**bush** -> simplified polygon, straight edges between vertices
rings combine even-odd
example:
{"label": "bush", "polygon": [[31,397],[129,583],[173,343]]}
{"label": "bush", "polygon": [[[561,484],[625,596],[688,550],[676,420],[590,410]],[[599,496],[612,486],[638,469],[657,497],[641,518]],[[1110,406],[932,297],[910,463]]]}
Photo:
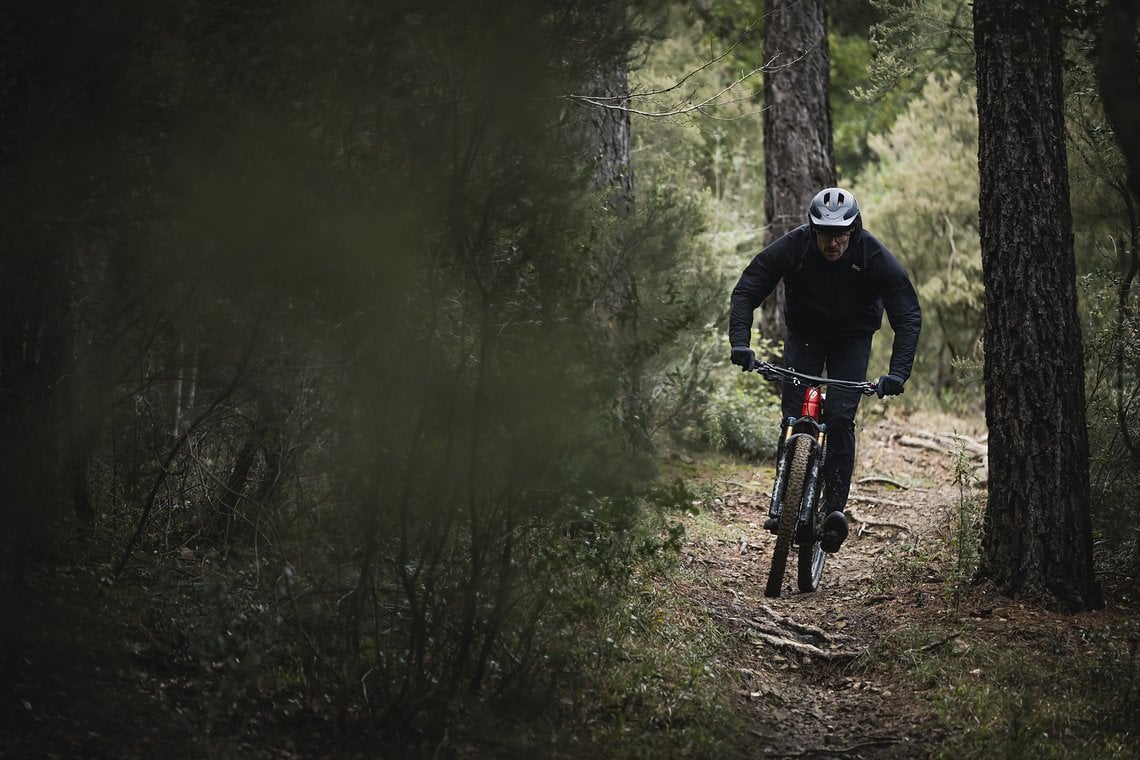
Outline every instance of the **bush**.
{"label": "bush", "polygon": [[713,385],[705,408],[702,428],[706,441],[716,450],[757,459],[771,458],[775,453],[778,441],[781,417],[779,398],[772,385],[756,374],[732,371],[736,368],[725,367],[723,371],[713,375]]}
{"label": "bush", "polygon": [[1140,364],[1140,343],[1137,339],[1136,318],[1120,311],[1118,296],[1122,287],[1121,275],[1106,270],[1080,278],[1086,309],[1086,335],[1085,348],[1087,415],[1090,451],[1091,507],[1094,532],[1098,539],[1104,539],[1108,552],[1130,558],[1133,565],[1140,563],[1140,532],[1133,525],[1132,515],[1140,482],[1136,467],[1140,437],[1140,421],[1133,401],[1137,394],[1137,368]]}

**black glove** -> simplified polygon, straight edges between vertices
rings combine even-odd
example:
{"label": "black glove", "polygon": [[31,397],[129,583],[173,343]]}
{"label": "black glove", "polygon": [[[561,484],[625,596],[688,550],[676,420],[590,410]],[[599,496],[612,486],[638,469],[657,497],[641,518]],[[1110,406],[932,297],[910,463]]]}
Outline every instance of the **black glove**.
{"label": "black glove", "polygon": [[896,375],[889,374],[880,377],[876,384],[876,391],[879,398],[886,396],[893,396],[902,394],[904,391],[904,380]]}
{"label": "black glove", "polygon": [[733,346],[731,349],[731,362],[741,367],[743,371],[750,371],[756,366],[756,357],[754,351],[747,346]]}

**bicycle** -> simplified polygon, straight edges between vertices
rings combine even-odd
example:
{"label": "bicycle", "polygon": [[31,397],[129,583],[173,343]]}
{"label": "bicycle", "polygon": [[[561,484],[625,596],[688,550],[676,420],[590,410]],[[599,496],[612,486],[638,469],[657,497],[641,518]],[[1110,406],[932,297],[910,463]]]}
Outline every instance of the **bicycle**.
{"label": "bicycle", "polygon": [[822,421],[825,396],[821,386],[853,390],[869,396],[877,392],[877,384],[869,381],[847,381],[809,375],[760,361],[753,369],[770,380],[806,386],[800,416],[782,420],[780,439],[776,457],[776,474],[769,511],[776,537],[765,593],[769,597],[779,597],[783,582],[789,553],[793,543],[798,547],[798,587],[801,592],[811,592],[818,588],[827,554],[821,547],[823,514],[820,508],[823,485],[820,472],[826,459],[827,427]]}

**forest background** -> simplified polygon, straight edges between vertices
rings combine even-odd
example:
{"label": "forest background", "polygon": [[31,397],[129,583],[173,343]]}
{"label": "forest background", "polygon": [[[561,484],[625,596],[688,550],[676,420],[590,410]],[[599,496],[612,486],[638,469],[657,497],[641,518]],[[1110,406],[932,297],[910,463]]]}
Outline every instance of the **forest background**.
{"label": "forest background", "polygon": [[[184,745],[187,755],[305,754],[333,743],[347,754],[380,741],[414,755],[464,741],[478,748],[507,724],[522,742],[587,690],[598,642],[644,576],[669,565],[696,499],[686,483],[661,477],[662,464],[703,451],[762,462],[775,450],[776,401],[760,380],[729,369],[724,335],[728,288],[763,240],[762,3],[739,0],[648,4],[431,1],[403,4],[266,0],[157,9],[134,3],[73,3],[64,10],[14,4],[0,14],[5,66],[0,75],[0,242],[3,537],[0,541],[5,744],[11,754],[134,755]],[[924,303],[924,333],[905,404],[981,413],[982,266],[978,228],[977,118],[969,5],[949,0],[830,2],[831,99],[838,178],[859,197],[867,226],[906,263]],[[1094,86],[1096,4],[1072,4],[1066,62],[1071,197],[1085,341],[1094,529],[1100,547],[1136,577],[1134,450],[1139,357],[1133,294],[1138,228],[1123,165]],[[629,117],[631,161],[599,158],[598,130],[620,130]],[[872,369],[887,366],[888,328],[877,339]],[[601,728],[575,740],[595,749],[615,740]],[[630,97],[605,89],[627,74]]]}

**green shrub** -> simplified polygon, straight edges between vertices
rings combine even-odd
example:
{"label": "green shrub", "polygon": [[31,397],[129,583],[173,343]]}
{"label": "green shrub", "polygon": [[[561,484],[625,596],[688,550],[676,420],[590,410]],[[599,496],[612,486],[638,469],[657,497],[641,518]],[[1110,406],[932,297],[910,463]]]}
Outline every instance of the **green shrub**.
{"label": "green shrub", "polygon": [[756,374],[736,371],[733,367],[726,366],[723,372],[714,375],[713,384],[704,413],[703,431],[708,443],[716,450],[758,459],[769,458],[774,455],[777,446],[781,417],[779,398],[772,385]]}
{"label": "green shrub", "polygon": [[1090,454],[1091,506],[1094,531],[1108,552],[1125,564],[1140,566],[1140,533],[1132,519],[1140,483],[1137,467],[1137,447],[1140,440],[1140,419],[1134,402],[1137,392],[1137,368],[1140,364],[1140,344],[1135,317],[1120,312],[1119,295],[1122,291],[1122,274],[1110,271],[1101,271],[1081,278],[1082,297],[1086,307],[1085,352],[1087,414]]}

